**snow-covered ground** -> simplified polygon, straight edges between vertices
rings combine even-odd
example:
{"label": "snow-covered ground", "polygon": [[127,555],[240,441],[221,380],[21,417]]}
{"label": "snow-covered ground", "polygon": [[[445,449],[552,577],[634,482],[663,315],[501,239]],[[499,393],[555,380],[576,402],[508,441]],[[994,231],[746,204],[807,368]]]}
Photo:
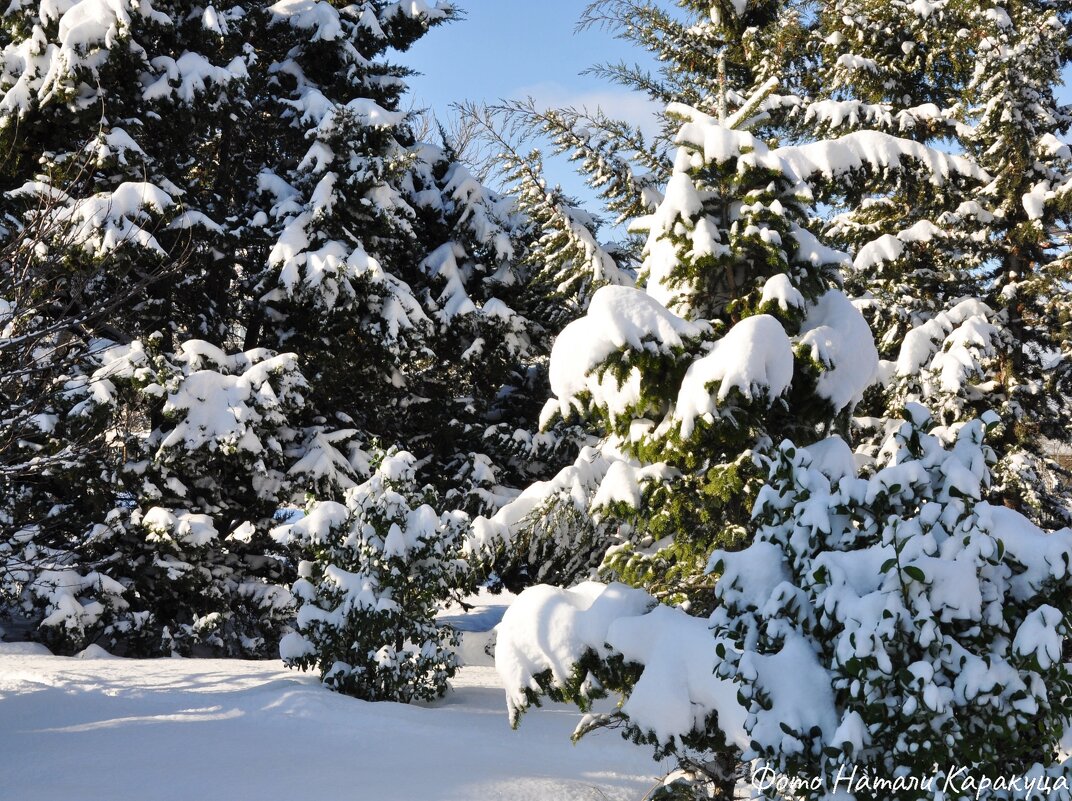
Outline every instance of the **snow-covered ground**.
{"label": "snow-covered ground", "polygon": [[465,666],[455,680],[452,694],[428,707],[360,702],[322,689],[315,676],[287,670],[278,662],[184,659],[129,660],[92,651],[89,659],[52,657],[39,645],[0,642],[0,797],[25,801],[292,801],[303,798],[337,801],[392,799],[399,801],[640,801],[663,767],[612,732],[594,732],[575,746],[568,741],[579,713],[558,705],[531,711],[517,731],[509,730],[502,687],[492,666]]}

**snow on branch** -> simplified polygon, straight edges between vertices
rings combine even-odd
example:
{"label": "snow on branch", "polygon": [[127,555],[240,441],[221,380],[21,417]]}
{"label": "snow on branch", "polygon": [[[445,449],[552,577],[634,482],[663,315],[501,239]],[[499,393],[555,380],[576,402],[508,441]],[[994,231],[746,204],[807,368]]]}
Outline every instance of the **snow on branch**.
{"label": "snow on branch", "polygon": [[857,131],[833,140],[825,140],[803,145],[777,148],[774,153],[793,169],[800,178],[806,181],[819,179],[832,180],[841,179],[862,171],[898,171],[909,160],[925,168],[932,184],[940,186],[954,178],[967,178],[986,184],[992,177],[972,161],[961,156],[947,154],[917,142],[877,131]]}

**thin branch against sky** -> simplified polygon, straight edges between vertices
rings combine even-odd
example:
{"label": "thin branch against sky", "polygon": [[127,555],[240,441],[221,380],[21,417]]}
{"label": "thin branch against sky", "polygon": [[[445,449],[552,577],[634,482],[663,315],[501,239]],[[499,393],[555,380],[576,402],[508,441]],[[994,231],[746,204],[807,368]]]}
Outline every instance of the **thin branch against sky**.
{"label": "thin branch against sky", "polygon": [[415,102],[445,113],[451,104],[464,101],[491,102],[503,99],[521,99],[528,96],[551,103],[568,105],[603,104],[607,113],[614,113],[620,104],[623,114],[641,112],[632,92],[611,86],[596,76],[581,74],[597,62],[621,59],[646,61],[645,54],[602,29],[574,30],[586,4],[583,0],[547,0],[538,4],[519,0],[461,0],[465,18],[433,31],[405,55],[407,65],[423,74],[409,79]]}
{"label": "thin branch against sky", "polygon": [[[421,74],[410,77],[412,106],[427,109],[444,120],[450,116],[452,104],[467,102],[485,103],[532,98],[539,107],[601,107],[605,113],[644,127],[655,127],[654,105],[637,93],[610,84],[596,76],[582,73],[596,63],[612,60],[648,62],[647,55],[603,29],[575,30],[587,2],[583,0],[546,0],[537,4],[523,0],[458,0],[465,18],[434,30],[404,56],[406,64]],[[550,179],[560,183],[568,193],[587,200],[594,197],[565,159],[550,159],[547,164]]]}

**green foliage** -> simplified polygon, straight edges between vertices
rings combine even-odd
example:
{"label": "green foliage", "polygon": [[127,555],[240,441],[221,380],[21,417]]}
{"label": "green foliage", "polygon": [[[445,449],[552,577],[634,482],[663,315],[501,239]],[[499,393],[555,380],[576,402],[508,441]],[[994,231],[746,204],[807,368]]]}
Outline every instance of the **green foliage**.
{"label": "green foliage", "polygon": [[661,602],[685,607],[693,614],[702,615],[710,611],[714,579],[705,570],[709,553],[716,547],[734,548],[747,542],[747,529],[739,521],[747,520],[762,480],[750,452],[745,452],[735,462],[711,466],[706,472],[691,473],[651,487],[645,500],[645,512],[622,505],[609,509],[605,514],[635,526],[639,533],[630,535],[623,544],[609,547],[600,569],[600,577],[646,590]]}

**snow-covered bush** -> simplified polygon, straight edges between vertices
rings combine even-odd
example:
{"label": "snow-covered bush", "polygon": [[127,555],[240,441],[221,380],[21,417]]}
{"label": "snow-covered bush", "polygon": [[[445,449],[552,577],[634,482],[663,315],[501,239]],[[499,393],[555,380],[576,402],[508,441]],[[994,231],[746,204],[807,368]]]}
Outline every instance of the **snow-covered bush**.
{"label": "snow-covered bush", "polygon": [[[974,776],[1024,776],[1057,769],[1058,744],[1070,712],[1071,676],[1062,658],[1072,582],[1072,531],[1045,534],[1015,511],[981,502],[994,455],[985,444],[982,420],[925,434],[929,416],[917,405],[886,444],[880,469],[866,479],[854,476],[846,448],[830,446],[819,454],[784,443],[769,464],[769,483],[757,502],[755,542],[743,552],[712,554],[712,569],[722,574],[716,590],[719,605],[711,621],[721,657],[718,674],[738,685],[748,713],[746,759],[758,758],[784,776],[822,776],[824,788],[805,797],[823,798],[843,765],[886,778],[938,776],[964,768]],[[791,716],[781,709],[782,699],[795,695],[811,699],[807,715]],[[876,791],[875,799],[904,798],[900,788]]]}
{"label": "snow-covered bush", "polygon": [[[495,656],[514,719],[543,693],[582,702],[611,690],[625,696],[616,714],[586,718],[577,734],[599,724],[621,724],[632,737],[685,757],[687,768],[711,785],[733,787],[726,756],[736,753],[738,779],[747,778],[746,766],[772,776],[807,779],[799,797],[820,800],[835,792],[839,775],[887,779],[891,784],[865,787],[871,799],[904,799],[909,776],[961,787],[965,776],[1021,778],[1061,775],[1059,745],[1071,708],[1072,678],[1062,656],[1072,602],[1072,531],[1045,533],[1017,512],[981,501],[995,454],[985,445],[983,421],[928,431],[929,415],[916,405],[886,443],[879,466],[868,476],[858,476],[848,447],[837,437],[801,449],[785,441],[764,460],[769,475],[754,508],[754,541],[744,550],[712,552],[709,568],[718,575],[714,612],[706,619],[651,602],[618,586],[583,585],[573,590],[532,589],[523,594],[504,619]],[[549,642],[536,635],[550,624],[568,634]],[[774,780],[761,795],[781,798]],[[983,797],[1006,797],[984,789]]]}
{"label": "snow-covered bush", "polygon": [[301,603],[297,617],[297,631],[284,636],[280,646],[281,658],[291,667],[318,669],[324,683],[335,690],[367,700],[425,701],[441,696],[458,666],[456,654],[457,636],[449,626],[436,624],[435,616],[440,603],[461,591],[469,575],[467,563],[459,557],[468,518],[459,512],[439,514],[430,504],[436,498],[429,488],[419,488],[415,482],[415,458],[407,452],[386,454],[370,479],[347,493],[346,504],[324,502],[313,505],[304,519],[276,530],[276,538],[305,557],[299,568],[300,577],[291,590]]}

